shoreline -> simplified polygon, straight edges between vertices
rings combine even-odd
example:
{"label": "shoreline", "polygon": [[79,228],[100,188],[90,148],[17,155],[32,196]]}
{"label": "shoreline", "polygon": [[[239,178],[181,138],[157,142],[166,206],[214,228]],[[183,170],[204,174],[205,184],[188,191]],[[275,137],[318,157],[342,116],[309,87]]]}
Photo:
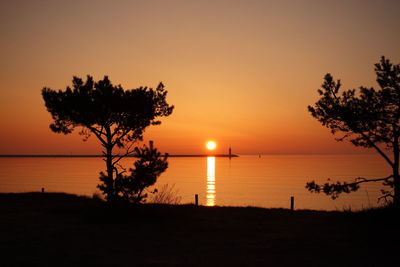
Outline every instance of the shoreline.
{"label": "shoreline", "polygon": [[[0,158],[36,158],[34,157],[43,158],[71,158],[69,157],[78,158],[90,158],[105,157],[102,155],[0,155]],[[213,155],[209,154],[190,154],[184,155],[186,154],[178,154],[172,155],[168,154],[168,157],[226,157],[228,158],[239,157],[238,155],[234,154],[228,155],[230,154],[217,154]],[[127,158],[130,157],[138,157],[136,156],[132,155],[130,156],[126,156]]]}

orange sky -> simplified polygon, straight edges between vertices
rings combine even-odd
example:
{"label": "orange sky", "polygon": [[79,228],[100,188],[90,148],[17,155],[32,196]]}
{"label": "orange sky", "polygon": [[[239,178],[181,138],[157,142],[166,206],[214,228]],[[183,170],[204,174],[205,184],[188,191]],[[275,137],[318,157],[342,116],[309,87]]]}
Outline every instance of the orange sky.
{"label": "orange sky", "polygon": [[330,132],[309,115],[306,107],[317,100],[317,89],[327,71],[342,79],[345,89],[361,86],[375,86],[373,66],[383,54],[396,63],[400,63],[400,1],[161,1],[50,1],[0,1],[0,29],[1,33],[0,52],[0,154],[91,154],[100,152],[100,147],[95,137],[84,144],[77,133],[65,136],[52,133],[48,127],[51,121],[40,94],[41,89],[45,86],[55,89],[63,89],[70,84],[73,75],[85,77],[88,73],[98,79],[108,74],[112,82],[129,89],[145,85],[155,87],[162,80],[169,92],[168,102],[175,105],[174,113],[159,126],[150,127],[145,134],[145,139],[152,139],[162,151],[185,154],[205,152],[204,142],[211,138],[218,142],[217,152],[224,153],[231,145],[234,153],[244,154],[261,153],[351,153],[366,152],[348,144],[335,142]]}

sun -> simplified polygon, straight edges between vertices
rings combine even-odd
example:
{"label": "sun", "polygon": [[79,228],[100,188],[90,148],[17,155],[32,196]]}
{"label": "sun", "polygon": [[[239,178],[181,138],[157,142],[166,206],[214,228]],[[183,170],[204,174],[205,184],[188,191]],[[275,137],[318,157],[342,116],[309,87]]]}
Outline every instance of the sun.
{"label": "sun", "polygon": [[217,145],[215,141],[207,141],[206,144],[206,148],[209,150],[213,150],[215,149]]}

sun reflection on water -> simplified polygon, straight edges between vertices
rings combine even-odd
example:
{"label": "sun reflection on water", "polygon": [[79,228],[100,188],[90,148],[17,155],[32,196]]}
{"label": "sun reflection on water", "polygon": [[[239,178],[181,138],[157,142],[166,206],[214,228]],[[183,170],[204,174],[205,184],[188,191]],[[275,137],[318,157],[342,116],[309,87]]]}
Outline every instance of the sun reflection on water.
{"label": "sun reflection on water", "polygon": [[215,206],[216,202],[216,195],[215,176],[215,157],[207,157],[207,181],[206,200],[207,198],[206,205],[209,206]]}

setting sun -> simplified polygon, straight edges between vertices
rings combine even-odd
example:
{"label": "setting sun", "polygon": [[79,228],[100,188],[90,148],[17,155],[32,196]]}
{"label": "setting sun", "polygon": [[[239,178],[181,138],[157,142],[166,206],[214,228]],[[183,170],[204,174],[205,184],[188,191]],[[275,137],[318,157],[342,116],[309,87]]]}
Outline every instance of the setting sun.
{"label": "setting sun", "polygon": [[206,146],[208,150],[214,150],[216,147],[217,146],[215,141],[207,141]]}

